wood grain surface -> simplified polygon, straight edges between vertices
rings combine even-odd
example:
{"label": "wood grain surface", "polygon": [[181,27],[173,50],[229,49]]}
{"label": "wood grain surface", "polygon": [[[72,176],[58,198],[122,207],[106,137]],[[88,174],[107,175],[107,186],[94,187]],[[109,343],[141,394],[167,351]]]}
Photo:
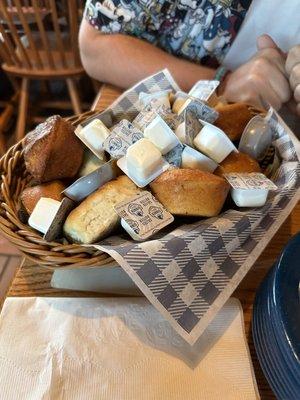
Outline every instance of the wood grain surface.
{"label": "wood grain surface", "polygon": [[[299,202],[290,215],[279,229],[257,261],[236,290],[233,295],[241,301],[244,313],[245,326],[245,330],[248,341],[261,399],[266,400],[276,399],[263,375],[258,362],[253,343],[251,333],[251,324],[252,308],[257,288],[269,269],[278,257],[284,246],[292,236],[300,230],[300,204]],[[51,271],[25,260],[16,275],[7,295],[12,296],[24,297],[31,296],[78,297],[103,297],[108,295],[99,294],[95,293],[53,289],[50,285],[52,275]],[[94,108],[101,111],[111,104],[120,92],[115,88],[105,85],[102,89]]]}

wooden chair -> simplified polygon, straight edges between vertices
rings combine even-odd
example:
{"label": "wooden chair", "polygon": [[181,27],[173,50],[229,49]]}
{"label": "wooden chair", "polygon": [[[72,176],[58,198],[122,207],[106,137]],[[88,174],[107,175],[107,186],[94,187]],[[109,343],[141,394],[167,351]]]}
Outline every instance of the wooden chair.
{"label": "wooden chair", "polygon": [[[9,75],[19,81],[19,106],[16,133],[16,139],[20,140],[24,135],[28,107],[29,91],[29,81],[34,80],[48,81],[53,80],[65,80],[74,113],[78,114],[82,112],[76,81],[84,72],[80,60],[78,44],[78,38],[79,22],[82,17],[82,1],[72,0],[63,0],[59,2],[52,0],[41,1],[37,0],[0,0],[0,57],[3,61],[2,68]],[[66,108],[66,102],[60,101],[52,102],[46,84],[44,84],[45,91],[39,104],[47,107]]]}

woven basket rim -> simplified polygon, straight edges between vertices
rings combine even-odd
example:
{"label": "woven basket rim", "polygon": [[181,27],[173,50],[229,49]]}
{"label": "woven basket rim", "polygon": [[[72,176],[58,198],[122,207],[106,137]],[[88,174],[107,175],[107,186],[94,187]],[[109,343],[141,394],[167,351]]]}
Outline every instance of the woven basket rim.
{"label": "woven basket rim", "polygon": [[[23,253],[23,255],[35,263],[51,269],[64,268],[80,268],[87,267],[116,265],[115,261],[107,254],[94,248],[76,244],[64,244],[57,241],[47,242],[43,239],[42,235],[26,224],[21,221],[17,211],[18,195],[29,179],[29,175],[24,168],[23,149],[24,138],[22,140],[10,147],[0,160],[1,179],[0,192],[1,201],[0,206],[0,230],[3,235]],[[89,111],[79,115],[73,116],[66,119],[76,126],[88,118],[96,114],[98,111]]]}

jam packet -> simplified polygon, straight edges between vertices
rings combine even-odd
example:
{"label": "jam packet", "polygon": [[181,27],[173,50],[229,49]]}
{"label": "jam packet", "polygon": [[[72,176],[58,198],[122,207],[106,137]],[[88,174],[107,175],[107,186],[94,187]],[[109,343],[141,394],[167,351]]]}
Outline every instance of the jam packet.
{"label": "jam packet", "polygon": [[118,159],[125,155],[128,148],[130,146],[139,140],[143,137],[143,133],[132,124],[132,123],[125,119],[122,119],[118,124],[114,126],[110,134],[105,141],[103,146],[106,151],[110,154],[112,158]]}
{"label": "jam packet", "polygon": [[141,241],[146,240],[160,230],[174,221],[174,217],[166,210],[160,202],[159,203],[150,192],[145,191],[140,194],[135,196],[116,205],[114,208],[116,212],[120,217],[122,226],[134,240]]}

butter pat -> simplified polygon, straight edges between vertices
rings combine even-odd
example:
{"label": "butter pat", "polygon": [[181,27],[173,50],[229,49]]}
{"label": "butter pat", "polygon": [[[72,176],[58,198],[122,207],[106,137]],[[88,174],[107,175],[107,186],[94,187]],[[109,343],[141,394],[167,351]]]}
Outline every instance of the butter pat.
{"label": "butter pat", "polygon": [[139,180],[147,179],[151,175],[154,173],[157,168],[159,168],[162,162],[162,157],[161,153],[157,147],[148,139],[144,138],[129,147],[126,155],[127,167],[129,174],[133,176],[137,176]]}
{"label": "butter pat", "polygon": [[233,151],[237,151],[237,150],[226,134],[222,130],[218,128],[213,125],[201,120],[201,123],[203,127],[195,138],[193,142],[194,146],[199,150],[205,154],[217,163],[221,162]]}
{"label": "butter pat", "polygon": [[216,163],[208,157],[194,149],[188,146],[185,146],[184,151],[183,149],[182,156],[181,167],[183,168],[198,169],[206,172],[210,172],[212,173],[217,168],[218,164]]}
{"label": "butter pat", "polygon": [[44,234],[47,232],[59,209],[61,204],[59,201],[54,200],[50,198],[46,198],[42,197],[37,203],[28,221],[29,225],[33,228]]}
{"label": "butter pat", "polygon": [[180,143],[179,142],[175,134],[161,117],[158,114],[151,123],[145,128],[144,133],[144,137],[149,139],[159,150],[163,155],[167,153]]}
{"label": "butter pat", "polygon": [[126,155],[117,161],[117,164],[122,171],[139,187],[144,187],[148,184],[163,172],[169,168],[169,163],[164,160],[160,151],[148,138],[142,138],[128,148]]}
{"label": "butter pat", "polygon": [[268,194],[268,190],[266,189],[236,189],[232,188],[231,191],[231,196],[233,200],[238,207],[259,207],[263,206],[266,202]]}
{"label": "butter pat", "polygon": [[105,126],[101,120],[96,119],[92,121],[81,130],[78,135],[79,137],[90,150],[97,156],[103,158],[103,152],[104,154],[103,145],[104,142],[110,134],[109,129]]}

